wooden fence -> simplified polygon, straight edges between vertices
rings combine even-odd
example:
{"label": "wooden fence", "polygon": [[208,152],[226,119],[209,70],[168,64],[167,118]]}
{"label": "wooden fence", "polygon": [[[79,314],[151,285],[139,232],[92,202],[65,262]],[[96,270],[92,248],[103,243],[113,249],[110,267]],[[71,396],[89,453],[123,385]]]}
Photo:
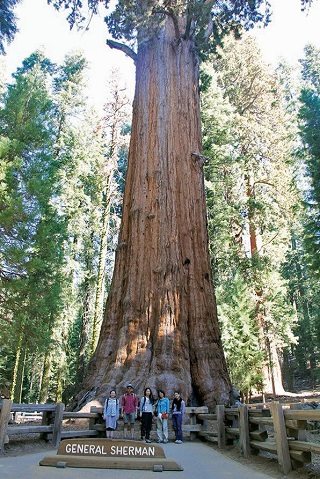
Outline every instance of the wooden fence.
{"label": "wooden fence", "polygon": [[[199,435],[208,441],[215,442],[221,450],[228,444],[233,444],[239,447],[242,455],[248,458],[250,454],[256,455],[260,451],[266,451],[276,456],[281,470],[284,474],[311,461],[311,453],[320,454],[320,442],[313,442],[307,441],[307,429],[311,423],[320,421],[320,409],[300,409],[301,405],[297,404],[281,404],[277,402],[256,405],[245,405],[235,408],[226,408],[222,406],[217,406],[215,414],[197,414],[197,418],[203,425]],[[211,429],[207,426],[211,422]]]}
{"label": "wooden fence", "polygon": [[[247,457],[251,454],[255,455],[260,451],[268,451],[277,457],[281,471],[286,474],[292,469],[307,463],[311,462],[311,453],[320,454],[320,443],[306,441],[308,423],[320,421],[320,409],[300,409],[301,405],[297,404],[282,404],[276,402],[256,405],[244,405],[234,408],[226,408],[222,405],[217,406],[214,414],[208,414],[208,407],[186,407],[187,416],[183,430],[184,435],[188,435],[191,440],[199,438],[216,443],[221,450],[228,445],[232,444],[240,448],[241,454]],[[105,424],[102,418],[102,407],[91,407],[90,412],[66,412],[64,404],[14,404],[9,400],[3,400],[0,404],[0,454],[3,453],[5,443],[9,442],[10,438],[19,434],[37,433],[45,440],[51,439],[53,446],[57,447],[61,439],[80,437],[105,437]],[[29,418],[33,420],[41,414],[41,424],[12,424],[12,416],[17,413],[23,413],[24,420]],[[86,427],[81,429],[66,429],[63,425],[65,420],[80,419],[86,420]]]}
{"label": "wooden fence", "polygon": [[[65,407],[63,403],[53,404],[13,404],[11,400],[4,399],[0,404],[0,454],[3,454],[5,444],[9,442],[11,437],[18,435],[29,434],[40,434],[40,437],[46,440],[50,438],[54,447],[57,447],[61,439],[80,437],[105,437],[105,423],[102,418],[103,407],[91,407],[90,412],[71,412],[65,411]],[[195,408],[191,407],[186,408],[187,419],[186,423],[183,427],[183,433],[189,436],[191,440],[195,439],[203,427],[197,420],[197,413],[204,413],[208,411],[208,407]],[[64,421],[73,419],[87,420],[87,427],[80,429],[72,428],[72,424],[67,431],[64,427]],[[23,413],[24,422],[17,425],[13,416],[19,412],[19,419]],[[26,420],[34,421],[37,417],[37,423],[41,417],[41,424],[25,424]],[[116,433],[122,436],[122,430]],[[120,430],[122,428],[120,420]],[[139,428],[138,424],[135,428]]]}

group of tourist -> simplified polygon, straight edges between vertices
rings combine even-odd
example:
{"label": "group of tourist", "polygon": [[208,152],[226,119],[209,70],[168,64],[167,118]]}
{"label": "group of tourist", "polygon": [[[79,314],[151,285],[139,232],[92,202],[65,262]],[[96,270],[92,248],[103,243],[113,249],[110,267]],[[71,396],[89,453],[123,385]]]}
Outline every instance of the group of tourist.
{"label": "group of tourist", "polygon": [[113,438],[114,432],[117,427],[117,422],[119,417],[123,417],[124,423],[124,439],[129,439],[128,428],[130,428],[130,438],[134,440],[134,426],[136,419],[141,419],[141,439],[147,443],[151,443],[150,434],[152,429],[153,417],[156,417],[156,427],[158,443],[168,443],[168,423],[169,415],[171,415],[173,428],[175,433],[175,443],[182,444],[182,426],[185,409],[185,402],[181,397],[180,393],[176,391],[170,408],[170,401],[166,396],[164,391],[160,389],[157,392],[157,398],[155,398],[150,387],[145,388],[143,396],[140,398],[135,394],[132,384],[128,384],[124,395],[117,399],[116,390],[111,390],[108,397],[105,401],[103,415],[106,422],[106,437]]}

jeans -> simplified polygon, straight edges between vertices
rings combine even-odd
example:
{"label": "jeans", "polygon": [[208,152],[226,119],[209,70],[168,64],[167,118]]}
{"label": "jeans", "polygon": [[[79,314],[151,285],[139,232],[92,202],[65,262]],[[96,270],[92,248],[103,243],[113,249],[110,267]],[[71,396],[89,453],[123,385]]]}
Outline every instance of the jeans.
{"label": "jeans", "polygon": [[162,440],[168,441],[168,421],[167,419],[163,419],[161,420],[158,416],[157,418],[157,435],[159,440],[162,441],[164,441]]}
{"label": "jeans", "polygon": [[181,440],[182,442],[182,414],[178,413],[174,413],[173,412],[172,417],[173,428],[175,432],[176,440]]}

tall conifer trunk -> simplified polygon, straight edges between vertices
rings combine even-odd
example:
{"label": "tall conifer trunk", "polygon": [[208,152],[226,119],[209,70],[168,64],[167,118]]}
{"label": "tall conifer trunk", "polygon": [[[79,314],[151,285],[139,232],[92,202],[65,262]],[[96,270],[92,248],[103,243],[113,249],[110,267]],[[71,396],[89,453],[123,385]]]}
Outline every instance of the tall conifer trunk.
{"label": "tall conifer trunk", "polygon": [[47,401],[49,394],[49,387],[51,370],[52,362],[52,354],[50,348],[48,348],[45,355],[44,359],[42,375],[41,381],[41,385],[39,395],[39,403],[44,403]]}
{"label": "tall conifer trunk", "polygon": [[109,388],[116,387],[120,392],[129,380],[140,392],[147,385],[155,389],[161,387],[169,394],[178,388],[185,399],[212,406],[229,400],[230,384],[220,338],[209,259],[205,199],[201,150],[201,132],[198,81],[199,65],[193,42],[190,38],[177,40],[172,20],[168,18],[163,28],[152,38],[140,41],[136,63],[136,88],[133,109],[132,129],[121,228],[113,278],[97,348],[84,382],[85,391],[93,388],[97,397],[102,397]]}
{"label": "tall conifer trunk", "polygon": [[[284,392],[281,367],[278,352],[275,344],[275,340],[272,333],[269,333],[267,325],[265,299],[261,285],[255,287],[256,303],[256,319],[259,331],[259,343],[265,355],[265,362],[262,369],[263,383],[263,392],[273,394],[274,396],[283,394]],[[250,248],[251,257],[259,258],[258,241],[258,236],[256,226],[254,220],[254,213],[250,204],[250,200],[254,199],[255,195],[254,190],[254,182],[251,175],[247,175],[245,179],[247,187],[247,195],[249,207],[248,213]]]}

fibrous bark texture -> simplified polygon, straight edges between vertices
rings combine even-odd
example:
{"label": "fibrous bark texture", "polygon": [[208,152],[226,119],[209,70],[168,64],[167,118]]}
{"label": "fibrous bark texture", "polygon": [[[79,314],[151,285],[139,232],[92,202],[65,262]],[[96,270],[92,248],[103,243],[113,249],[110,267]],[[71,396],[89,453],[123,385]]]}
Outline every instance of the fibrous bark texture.
{"label": "fibrous bark texture", "polygon": [[120,394],[128,381],[133,383],[138,393],[148,386],[154,389],[163,388],[169,396],[177,389],[189,403],[212,405],[228,401],[231,388],[225,363],[217,320],[216,307],[209,260],[205,200],[201,151],[201,132],[198,81],[198,64],[192,40],[176,40],[172,22],[169,18],[166,25],[158,32],[157,36],[140,43],[136,63],[136,89],[133,107],[133,121],[123,208],[123,216],[112,284],[106,308],[98,345],[84,382],[85,392],[93,388],[97,397],[103,396],[107,390],[115,387]]}

